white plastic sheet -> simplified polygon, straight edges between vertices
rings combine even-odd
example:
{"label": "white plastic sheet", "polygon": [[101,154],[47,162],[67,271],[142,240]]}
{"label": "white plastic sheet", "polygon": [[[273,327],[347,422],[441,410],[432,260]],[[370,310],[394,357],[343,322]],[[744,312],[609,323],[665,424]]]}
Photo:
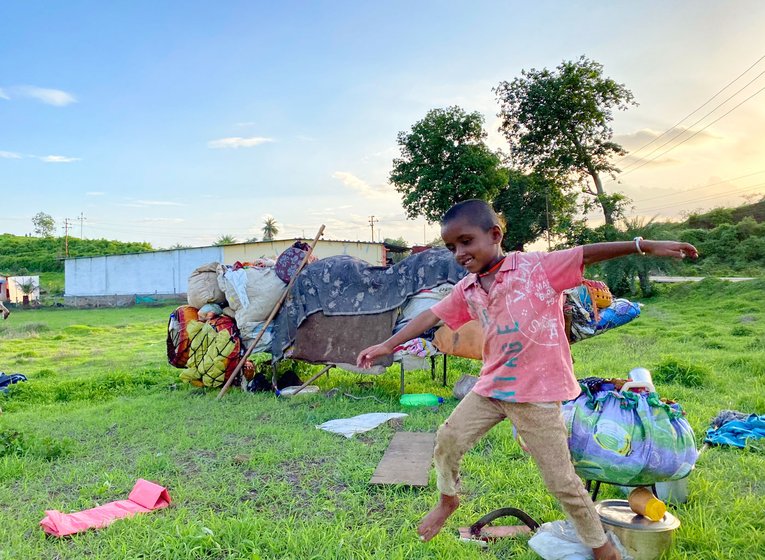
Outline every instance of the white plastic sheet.
{"label": "white plastic sheet", "polygon": [[[528,542],[530,548],[545,560],[593,560],[592,549],[581,543],[570,521],[556,521],[542,524]],[[608,532],[608,537],[620,551],[623,560],[633,560],[621,544],[615,534]]]}
{"label": "white plastic sheet", "polygon": [[368,413],[349,418],[337,419],[328,421],[315,427],[322,430],[343,435],[347,438],[352,438],[355,434],[365,432],[375,428],[388,421],[395,418],[402,418],[408,416],[406,413]]}

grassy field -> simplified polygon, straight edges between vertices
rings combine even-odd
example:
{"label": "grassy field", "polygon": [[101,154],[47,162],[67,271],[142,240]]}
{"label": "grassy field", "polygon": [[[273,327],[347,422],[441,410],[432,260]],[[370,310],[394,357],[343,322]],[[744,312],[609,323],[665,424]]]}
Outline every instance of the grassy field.
{"label": "grassy field", "polygon": [[[530,459],[515,445],[509,424],[498,426],[467,455],[463,468],[463,505],[436,539],[424,545],[416,539],[415,524],[437,499],[433,472],[429,489],[374,487],[367,484],[395,430],[434,431],[456,405],[451,397],[439,410],[417,409],[397,424],[388,424],[350,440],[313,428],[326,420],[375,411],[399,411],[397,369],[378,377],[335,372],[317,382],[323,391],[339,386],[340,396],[310,395],[289,399],[232,391],[220,402],[214,394],[177,382],[178,371],[165,364],[165,326],[170,307],[122,309],[17,311],[0,326],[0,371],[27,374],[29,382],[16,384],[0,405],[0,558],[194,559],[199,558],[288,559],[537,558],[522,537],[492,544],[487,553],[457,541],[453,531],[495,508],[513,505],[529,512],[539,522],[564,517],[555,500],[547,494]],[[707,425],[724,408],[765,414],[765,280],[745,283],[728,284],[712,281],[669,289],[646,303],[641,318],[629,325],[574,346],[577,375],[623,376],[638,364],[652,369],[660,394],[683,403],[700,445]],[[690,501],[672,510],[682,521],[670,559],[762,559],[765,555],[765,444],[743,450],[708,448],[690,478]],[[46,509],[74,511],[125,498],[139,476],[168,487],[173,506],[67,539],[46,538],[38,525]],[[411,372],[406,379],[408,392],[434,392],[450,398],[450,389],[430,380],[430,372]],[[463,373],[477,373],[479,363],[452,358],[449,363],[450,386]],[[600,497],[619,497],[618,489],[606,486]]]}

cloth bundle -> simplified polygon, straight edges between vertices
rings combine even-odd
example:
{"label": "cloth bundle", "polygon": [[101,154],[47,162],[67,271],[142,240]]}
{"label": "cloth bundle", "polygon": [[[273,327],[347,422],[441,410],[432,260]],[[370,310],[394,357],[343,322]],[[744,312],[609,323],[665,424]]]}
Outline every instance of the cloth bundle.
{"label": "cloth bundle", "polygon": [[206,322],[192,321],[187,325],[187,329],[189,340],[189,354],[187,362],[187,369],[180,374],[180,378],[185,381],[198,386],[215,387],[221,386],[230,375],[236,367],[242,348],[238,330],[233,320],[225,316],[219,316]]}
{"label": "cloth bundle", "polygon": [[710,428],[706,430],[705,442],[714,445],[725,445],[743,449],[748,444],[756,448],[760,447],[754,441],[765,438],[765,415],[748,414],[735,411],[726,410],[721,412],[712,422]]}
{"label": "cloth bundle", "polygon": [[676,480],[686,477],[694,467],[698,455],[693,432],[679,404],[661,401],[657,393],[605,390],[592,383],[579,383],[583,390],[579,397],[563,404],[563,412],[569,435],[569,447],[576,472],[583,478],[624,485],[650,485],[657,482]]}

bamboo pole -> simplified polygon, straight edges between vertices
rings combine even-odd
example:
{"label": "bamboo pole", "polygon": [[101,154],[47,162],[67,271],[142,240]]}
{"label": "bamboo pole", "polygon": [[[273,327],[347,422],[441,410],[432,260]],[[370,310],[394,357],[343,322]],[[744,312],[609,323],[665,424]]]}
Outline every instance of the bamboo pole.
{"label": "bamboo pole", "polygon": [[310,384],[321,376],[328,372],[331,368],[335,367],[334,364],[327,364],[326,366],[304,383],[296,390],[292,394],[293,396],[297,394]]}
{"label": "bamboo pole", "polygon": [[270,324],[278,312],[303,268],[310,257],[319,239],[323,234],[326,225],[322,224],[308,251],[296,271],[293,275],[285,290],[273,308],[270,314],[264,323],[262,328],[247,350],[226,382],[217,396],[215,400],[220,400],[230,387],[233,381],[242,368],[246,360],[249,356],[266,331],[266,329]]}

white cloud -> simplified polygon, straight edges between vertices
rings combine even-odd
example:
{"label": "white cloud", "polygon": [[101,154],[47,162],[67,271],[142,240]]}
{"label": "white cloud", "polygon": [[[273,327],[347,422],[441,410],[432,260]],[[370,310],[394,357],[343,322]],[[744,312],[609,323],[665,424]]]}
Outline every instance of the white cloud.
{"label": "white cloud", "polygon": [[6,94],[2,88],[0,88],[0,99],[10,100],[10,97]]}
{"label": "white cloud", "polygon": [[102,196],[106,194],[104,192],[96,191],[89,191],[91,192],[86,192],[86,195],[89,196]]}
{"label": "white cloud", "polygon": [[337,171],[332,174],[332,177],[338,180],[350,189],[357,192],[366,198],[378,198],[387,196],[396,195],[395,191],[387,185],[370,185],[363,180],[349,172],[341,171]]}
{"label": "white cloud", "polygon": [[50,155],[46,156],[38,156],[38,159],[47,163],[69,163],[77,161],[80,161],[81,158],[76,158],[58,155]]}
{"label": "white cloud", "polygon": [[265,137],[230,137],[214,140],[208,142],[208,147],[214,149],[235,148],[246,147],[244,148],[254,147],[266,143],[274,142],[274,139]]}
{"label": "white cloud", "polygon": [[71,94],[62,90],[34,87],[36,86],[21,86],[13,89],[20,95],[33,98],[50,105],[59,106],[65,106],[77,102],[77,99]]}
{"label": "white cloud", "polygon": [[235,126],[240,127],[248,127],[253,126],[257,123],[255,122],[248,121],[246,122],[240,122],[235,124]]}
{"label": "white cloud", "polygon": [[23,157],[19,154],[14,152],[3,151],[0,151],[0,158],[11,159],[20,159]]}

